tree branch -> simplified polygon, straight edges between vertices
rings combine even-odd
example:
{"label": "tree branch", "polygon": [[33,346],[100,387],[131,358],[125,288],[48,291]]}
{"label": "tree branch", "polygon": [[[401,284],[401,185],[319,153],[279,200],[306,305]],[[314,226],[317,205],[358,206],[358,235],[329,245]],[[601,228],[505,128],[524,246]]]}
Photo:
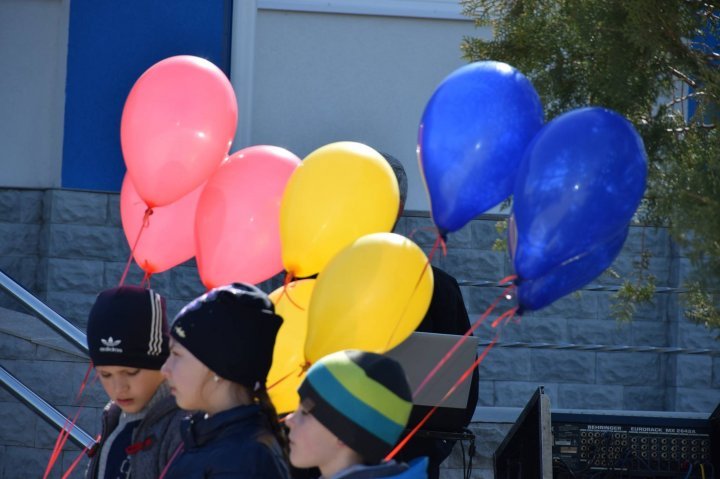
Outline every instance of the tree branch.
{"label": "tree branch", "polygon": [[696,82],[680,71],[673,67],[669,67],[671,72],[676,76],[682,80],[691,87],[696,88],[697,84]]}

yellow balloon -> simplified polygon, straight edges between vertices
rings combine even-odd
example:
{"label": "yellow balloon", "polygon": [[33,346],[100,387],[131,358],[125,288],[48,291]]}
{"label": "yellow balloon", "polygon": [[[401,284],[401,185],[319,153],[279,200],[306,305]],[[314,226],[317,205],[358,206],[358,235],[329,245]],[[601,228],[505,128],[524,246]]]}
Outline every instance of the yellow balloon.
{"label": "yellow balloon", "polygon": [[379,152],[366,145],[354,142],[337,142],[322,147],[309,154],[294,171],[286,186],[280,208],[280,232],[283,267],[294,277],[306,277],[319,273],[333,256],[361,236],[372,233],[389,231],[393,228],[399,209],[399,188],[391,167]]}
{"label": "yellow balloon", "polygon": [[304,353],[304,346],[307,328],[307,317],[310,300],[316,280],[312,279],[292,282],[285,287],[281,287],[270,293],[269,298],[274,303],[276,313],[283,317],[283,322],[276,339],[273,355],[273,362],[267,379],[268,393],[278,413],[288,413],[294,411],[299,403],[297,389],[304,376],[302,368],[305,362]]}
{"label": "yellow balloon", "polygon": [[311,364],[327,354],[344,349],[358,349],[379,353],[383,353],[403,341],[420,324],[429,306],[433,289],[433,275],[426,256],[416,244],[407,238],[393,233],[376,233],[361,237],[337,254],[319,275],[312,297],[308,314],[307,338],[305,344],[305,356]]}

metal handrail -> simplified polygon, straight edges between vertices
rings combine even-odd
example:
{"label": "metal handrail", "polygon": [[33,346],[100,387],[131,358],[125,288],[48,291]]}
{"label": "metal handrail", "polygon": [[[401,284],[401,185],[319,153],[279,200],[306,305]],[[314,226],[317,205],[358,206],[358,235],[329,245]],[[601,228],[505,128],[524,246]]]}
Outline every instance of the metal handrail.
{"label": "metal handrail", "polygon": [[69,431],[69,437],[78,447],[90,449],[95,444],[95,440],[81,428],[76,425],[70,428],[71,421],[51,405],[40,397],[11,374],[0,365],[0,382],[8,391],[38,414],[52,426],[60,430],[64,428]]}
{"label": "metal handrail", "polygon": [[[80,447],[89,449],[95,444],[95,440],[86,432],[76,424],[69,428],[71,421],[6,370],[0,365],[0,384],[4,387],[20,401],[53,426],[59,430],[66,429],[71,440]],[[13,297],[29,309],[40,319],[86,355],[88,351],[85,334],[50,308],[2,271],[0,271],[0,286],[4,289]]]}
{"label": "metal handrail", "polygon": [[11,295],[25,306],[35,313],[35,315],[67,340],[86,355],[88,355],[88,349],[86,343],[86,335],[72,324],[54,311],[2,271],[0,271],[0,285]]}

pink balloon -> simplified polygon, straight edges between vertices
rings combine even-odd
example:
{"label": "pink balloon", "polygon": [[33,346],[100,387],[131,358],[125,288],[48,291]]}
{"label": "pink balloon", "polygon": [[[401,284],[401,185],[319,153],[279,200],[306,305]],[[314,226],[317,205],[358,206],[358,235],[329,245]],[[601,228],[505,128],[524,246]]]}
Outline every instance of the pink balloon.
{"label": "pink balloon", "polygon": [[209,180],[199,200],[195,218],[196,257],[201,280],[208,289],[237,281],[256,283],[268,279],[282,270],[279,227],[279,216],[280,202],[288,179],[300,162],[299,158],[283,148],[272,146],[254,146],[238,151],[225,160]]}
{"label": "pink balloon", "polygon": [[121,121],[121,145],[128,172],[140,197],[151,207],[167,205],[189,193],[206,181],[227,155],[236,130],[238,113],[236,98],[229,80],[219,68],[205,59],[188,55],[171,57],[154,64],[136,81],[125,103]]}
{"label": "pink balloon", "polygon": [[152,208],[152,213],[148,218],[146,227],[140,231],[143,225],[147,205],[138,194],[130,178],[127,174],[124,179],[120,195],[120,210],[123,229],[130,248],[137,242],[133,255],[137,264],[148,274],[156,274],[167,270],[192,258],[195,252],[194,227],[195,212],[204,184],[175,202],[165,206]]}

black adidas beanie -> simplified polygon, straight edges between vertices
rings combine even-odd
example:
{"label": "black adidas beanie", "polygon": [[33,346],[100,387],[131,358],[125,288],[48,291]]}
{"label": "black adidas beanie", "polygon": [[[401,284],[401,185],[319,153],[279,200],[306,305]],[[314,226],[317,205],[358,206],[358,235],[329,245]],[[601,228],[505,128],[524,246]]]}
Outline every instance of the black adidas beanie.
{"label": "black adidas beanie", "polygon": [[87,343],[91,360],[95,366],[121,366],[157,370],[161,368],[169,354],[165,300],[153,290],[132,286],[122,286],[103,291],[98,296],[89,314],[87,328]]}
{"label": "black adidas beanie", "polygon": [[265,293],[253,285],[242,283],[235,283],[215,288],[186,305],[174,319],[171,328],[171,336],[217,375],[243,385],[252,390],[260,387],[264,388],[267,375],[271,366],[276,335],[283,321],[281,317],[274,312],[274,306]]}

